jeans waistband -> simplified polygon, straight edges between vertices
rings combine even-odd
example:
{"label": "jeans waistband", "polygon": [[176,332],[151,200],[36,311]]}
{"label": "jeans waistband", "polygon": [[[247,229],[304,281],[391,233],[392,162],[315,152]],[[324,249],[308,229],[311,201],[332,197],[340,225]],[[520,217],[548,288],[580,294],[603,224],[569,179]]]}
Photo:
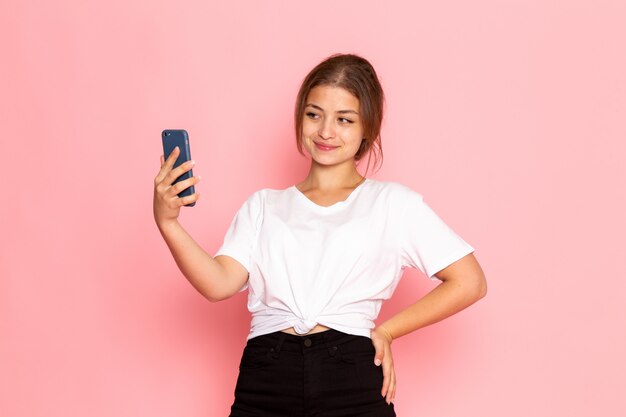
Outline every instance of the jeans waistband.
{"label": "jeans waistband", "polygon": [[287,351],[295,351],[310,350],[327,349],[331,352],[336,351],[336,346],[356,340],[363,339],[369,339],[363,336],[357,336],[344,333],[333,329],[332,329],[308,335],[301,335],[303,336],[294,335],[280,331],[258,336],[248,341],[250,342],[260,342],[272,346],[274,352],[278,353],[282,350]]}

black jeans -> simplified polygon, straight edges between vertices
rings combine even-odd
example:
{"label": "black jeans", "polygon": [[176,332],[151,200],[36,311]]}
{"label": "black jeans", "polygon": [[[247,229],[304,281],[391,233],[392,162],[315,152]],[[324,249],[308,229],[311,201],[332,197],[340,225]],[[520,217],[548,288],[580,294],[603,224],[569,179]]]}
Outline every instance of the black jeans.
{"label": "black jeans", "polygon": [[374,365],[375,350],[369,338],[350,335],[332,330],[305,336],[297,336],[279,332],[259,336],[249,340],[244,350],[235,392],[235,398],[230,417],[395,417],[393,404],[389,405],[381,395],[383,377],[382,368]]}

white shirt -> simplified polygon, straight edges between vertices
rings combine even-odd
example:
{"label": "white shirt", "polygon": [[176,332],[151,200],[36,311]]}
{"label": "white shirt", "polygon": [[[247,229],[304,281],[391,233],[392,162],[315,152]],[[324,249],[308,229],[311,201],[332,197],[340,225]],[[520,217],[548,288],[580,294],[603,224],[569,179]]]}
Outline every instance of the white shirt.
{"label": "white shirt", "polygon": [[292,327],[300,334],[308,333],[317,323],[345,333],[369,337],[383,301],[391,297],[406,267],[417,267],[431,279],[438,271],[475,250],[442,221],[423,200],[421,195],[400,184],[367,179],[344,200],[326,208],[315,204],[294,186],[283,190],[263,189],[253,194],[243,205],[236,215],[217,254],[230,256],[243,265],[250,274],[244,289],[249,289],[248,308],[252,315],[250,338]]}

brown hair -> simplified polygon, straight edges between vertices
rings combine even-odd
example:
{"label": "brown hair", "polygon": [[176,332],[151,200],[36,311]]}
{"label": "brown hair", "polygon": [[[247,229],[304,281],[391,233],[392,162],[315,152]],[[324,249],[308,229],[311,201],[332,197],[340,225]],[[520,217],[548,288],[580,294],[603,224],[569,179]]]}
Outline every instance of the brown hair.
{"label": "brown hair", "polygon": [[374,160],[374,166],[382,164],[383,155],[380,133],[383,115],[384,94],[377,75],[373,67],[365,58],[352,54],[337,54],[329,57],[313,68],[303,81],[298,93],[295,109],[295,130],[298,151],[303,155],[302,138],[302,127],[307,98],[311,90],[318,86],[328,86],[344,88],[359,100],[361,118],[364,131],[364,137],[360,147],[355,156],[358,162],[365,154],[369,153],[368,165],[373,154]]}

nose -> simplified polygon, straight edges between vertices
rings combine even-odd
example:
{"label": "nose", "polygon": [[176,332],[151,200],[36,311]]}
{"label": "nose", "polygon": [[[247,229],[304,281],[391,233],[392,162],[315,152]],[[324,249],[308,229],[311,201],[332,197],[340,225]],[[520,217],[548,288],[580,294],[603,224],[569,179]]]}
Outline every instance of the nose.
{"label": "nose", "polygon": [[333,124],[332,119],[326,118],[322,123],[318,132],[319,137],[326,140],[326,139],[330,139],[334,137],[335,136],[335,132]]}

